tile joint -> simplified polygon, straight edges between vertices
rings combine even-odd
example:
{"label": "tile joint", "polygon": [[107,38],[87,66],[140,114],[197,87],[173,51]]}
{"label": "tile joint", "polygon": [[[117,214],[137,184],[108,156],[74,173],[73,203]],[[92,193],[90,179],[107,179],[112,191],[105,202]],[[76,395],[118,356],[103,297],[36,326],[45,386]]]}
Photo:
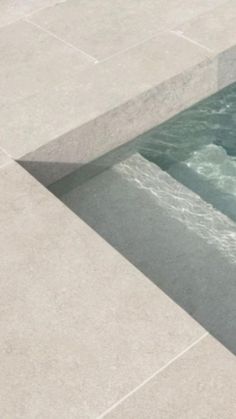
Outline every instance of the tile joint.
{"label": "tile joint", "polygon": [[1,145],[0,147],[0,152],[1,150],[3,154],[4,154],[11,159],[13,159],[13,157],[6,151],[8,150],[5,150]]}
{"label": "tile joint", "polygon": [[169,361],[141,383],[111,406],[104,412],[95,419],[101,419],[105,418],[108,414],[121,404],[127,399],[139,390],[145,385],[149,383],[150,381],[180,358],[184,355],[190,350],[198,344],[205,338],[209,336],[209,332],[205,332],[204,334],[200,336],[200,337]]}
{"label": "tile joint", "polygon": [[134,44],[132,44],[126,48],[120,50],[100,60],[98,60],[98,63],[101,64],[111,59],[138,47],[146,43],[147,42],[152,40],[158,37],[159,33],[156,33]]}
{"label": "tile joint", "polygon": [[84,51],[72,44],[59,37],[53,32],[46,29],[40,25],[31,20],[28,16],[25,16],[22,20],[32,25],[44,32],[53,37],[59,41],[83,55],[91,62],[95,64],[99,62],[98,61],[97,58],[94,57]]}
{"label": "tile joint", "polygon": [[176,36],[185,40],[194,45],[199,47],[200,48],[205,50],[212,54],[214,53],[214,50],[210,48],[189,37],[183,34],[185,33],[180,30],[170,30],[169,32]]}

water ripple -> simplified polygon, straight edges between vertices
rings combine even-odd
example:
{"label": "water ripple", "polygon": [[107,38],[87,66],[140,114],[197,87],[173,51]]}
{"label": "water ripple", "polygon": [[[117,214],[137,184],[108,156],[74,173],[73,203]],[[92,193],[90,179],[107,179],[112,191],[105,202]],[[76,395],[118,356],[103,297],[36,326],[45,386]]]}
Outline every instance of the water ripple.
{"label": "water ripple", "polygon": [[193,231],[199,236],[204,239],[210,244],[214,245],[222,254],[230,260],[230,262],[236,264],[236,225],[223,214],[219,212],[181,184],[176,181],[169,175],[154,164],[149,162],[139,154],[135,154],[130,158],[115,166],[114,169],[120,173],[127,180],[136,184],[138,188],[146,190],[154,196],[159,206],[162,207],[169,216],[185,224],[187,228]]}

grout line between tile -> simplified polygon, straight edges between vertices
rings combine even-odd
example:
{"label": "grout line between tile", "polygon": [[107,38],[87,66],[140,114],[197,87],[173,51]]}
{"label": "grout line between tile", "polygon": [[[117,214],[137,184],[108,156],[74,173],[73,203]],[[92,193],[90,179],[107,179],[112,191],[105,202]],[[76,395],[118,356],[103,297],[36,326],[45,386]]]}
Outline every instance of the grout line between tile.
{"label": "grout line between tile", "polygon": [[0,151],[1,151],[5,154],[7,154],[5,155],[11,159],[13,159],[13,158],[1,145],[0,147]]}
{"label": "grout line between tile", "polygon": [[69,47],[72,48],[78,52],[85,56],[91,61],[94,63],[97,63],[98,61],[97,59],[79,48],[78,48],[74,45],[57,36],[55,33],[48,30],[34,22],[30,19],[28,17],[24,17],[22,20],[34,26],[51,36],[63,43]]}
{"label": "grout line between tile", "polygon": [[113,58],[114,57],[121,55],[126,52],[131,50],[142,45],[147,42],[152,40],[163,34],[170,34],[175,35],[182,38],[191,43],[209,52],[209,53],[213,53],[214,51],[206,46],[184,35],[181,31],[175,30],[165,30],[163,29],[148,37],[139,42],[136,43],[128,47],[100,60],[98,59],[96,64],[100,64],[105,62]]}
{"label": "grout line between tile", "polygon": [[184,39],[189,42],[207,51],[210,53],[213,53],[214,51],[206,46],[198,42],[187,36],[185,36],[183,32],[179,30],[170,30],[169,32],[179,37]]}
{"label": "grout line between tile", "polygon": [[146,379],[140,384],[122,398],[115,403],[111,406],[104,412],[95,419],[101,419],[105,418],[108,414],[136,392],[149,382],[159,374],[171,365],[185,354],[195,346],[200,343],[203,339],[209,335],[209,332],[205,332],[202,336],[195,341],[181,352],[173,358],[162,367],[156,371],[150,376]]}
{"label": "grout line between tile", "polygon": [[144,43],[149,41],[157,37],[158,35],[158,34],[166,32],[167,31],[160,31],[162,32],[157,32],[157,33],[144,39],[143,40],[132,45],[111,55],[102,59],[97,61],[99,64],[107,61],[113,58],[114,57],[121,55],[126,52],[132,49],[144,44]]}
{"label": "grout line between tile", "polygon": [[10,160],[2,164],[0,164],[0,170],[4,168],[10,164],[15,162]]}

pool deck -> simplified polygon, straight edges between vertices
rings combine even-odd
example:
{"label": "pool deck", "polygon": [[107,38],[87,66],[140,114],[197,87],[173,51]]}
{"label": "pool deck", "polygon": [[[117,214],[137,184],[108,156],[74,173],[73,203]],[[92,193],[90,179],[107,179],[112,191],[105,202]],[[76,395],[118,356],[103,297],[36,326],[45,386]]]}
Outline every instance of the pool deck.
{"label": "pool deck", "polygon": [[208,332],[34,178],[47,185],[87,162],[124,143],[196,102],[236,80],[236,1],[214,0],[130,0],[126,2],[111,0],[95,0],[90,3],[84,0],[41,0],[16,2],[5,0],[0,3],[0,240],[1,270],[0,417],[6,419],[86,419],[110,418],[135,419],[198,418],[233,419],[236,411],[236,357],[216,340]]}

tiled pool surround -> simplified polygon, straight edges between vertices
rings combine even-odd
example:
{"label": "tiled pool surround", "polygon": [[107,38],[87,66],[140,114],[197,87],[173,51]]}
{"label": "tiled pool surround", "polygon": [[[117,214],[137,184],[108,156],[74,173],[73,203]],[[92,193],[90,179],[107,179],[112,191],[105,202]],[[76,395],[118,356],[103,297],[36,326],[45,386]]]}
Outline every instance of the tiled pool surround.
{"label": "tiled pool surround", "polygon": [[[0,387],[3,398],[0,408],[1,417],[17,417],[21,411],[24,418],[31,419],[40,412],[41,417],[64,418],[97,418],[109,414],[116,415],[117,403],[122,408],[123,400],[132,402],[131,394],[140,395],[154,419],[157,411],[178,412],[179,418],[186,407],[186,399],[194,417],[201,411],[202,419],[205,413],[217,412],[219,419],[226,410],[230,418],[235,410],[235,358],[223,346],[218,344],[204,329],[88,226],[17,164],[13,163],[1,169],[0,186],[2,201],[0,208],[1,222],[1,255],[3,262],[1,273],[1,304],[3,336],[1,347],[1,366]],[[169,398],[154,398],[146,393],[148,381],[152,385],[163,378],[161,389]],[[173,400],[170,391],[177,381],[181,381],[178,400]]]}
{"label": "tiled pool surround", "polygon": [[[236,225],[232,220],[236,219],[236,147],[235,143],[236,121],[236,85],[232,85],[223,91],[197,105],[138,138],[52,185],[49,188],[67,205],[182,307],[233,352],[236,353],[236,333],[235,310],[236,289],[235,285],[236,269]],[[182,185],[179,181],[186,185],[189,189]],[[231,216],[231,220],[223,214]]]}
{"label": "tiled pool surround", "polygon": [[167,172],[173,177],[197,193],[205,200],[234,220],[236,220],[235,202],[236,198],[236,145],[235,141],[236,121],[236,83],[174,117],[166,123],[158,126],[125,145],[84,166],[76,172],[53,185],[54,190],[60,194],[84,182],[88,179],[136,153],[138,153],[149,161],[154,163]]}
{"label": "tiled pool surround", "polygon": [[[142,84],[141,91],[133,92],[129,95],[125,94],[124,100],[119,100],[116,104],[110,105],[100,113],[95,113],[90,120],[82,121],[77,127],[18,159],[20,163],[42,183],[46,186],[72,172],[78,168],[117,147],[128,142],[140,134],[165,121],[204,98],[213,94],[236,80],[236,49],[233,47],[225,51],[210,57],[201,56],[199,62],[194,64],[183,61],[181,70],[177,69],[176,73],[168,77],[160,77],[157,69],[156,74],[156,81],[146,89],[146,83]],[[91,92],[90,104],[93,104],[95,91]],[[172,66],[173,62],[165,62],[167,67]],[[113,90],[108,85],[102,89]],[[104,90],[99,95],[103,95]],[[118,79],[121,76],[117,74]]]}
{"label": "tiled pool surround", "polygon": [[[72,0],[22,0],[12,7],[12,0],[5,0],[0,3],[0,160],[1,294],[0,395],[0,417],[31,419],[35,416],[66,419],[88,419],[131,417],[156,419],[157,414],[165,412],[165,419],[175,417],[182,418],[188,412],[190,417],[232,418],[236,410],[235,399],[236,365],[234,356],[192,318],[197,318],[233,351],[234,341],[231,275],[231,249],[224,245],[224,230],[217,248],[207,244],[202,235],[207,230],[197,228],[189,233],[189,259],[183,280],[177,281],[176,273],[185,259],[173,241],[173,259],[168,261],[174,285],[168,278],[165,289],[173,288],[173,298],[184,295],[180,303],[192,316],[180,307],[51,193],[13,160],[18,160],[46,186],[78,168],[161,123],[179,112],[236,80],[235,44],[236,4],[234,0],[132,0],[128,2],[95,0],[91,2]],[[174,231],[181,240],[183,221],[169,217],[160,207],[160,238],[165,246],[161,216],[165,217],[170,235]],[[194,194],[188,191],[203,215],[208,223],[209,208]],[[81,186],[93,166],[93,175],[102,171],[93,165],[84,169]],[[163,185],[170,187],[170,176],[160,170]],[[201,264],[189,266],[195,253],[201,256]],[[195,290],[188,286],[188,276],[196,278]],[[214,267],[213,274],[207,271],[206,260]],[[143,193],[130,183],[135,192],[130,198]],[[153,195],[152,208],[157,208],[158,202]],[[125,181],[117,186],[128,190]],[[215,262],[216,251],[219,256],[219,267]],[[172,189],[181,191],[175,182]],[[175,215],[181,216],[176,205]],[[191,294],[200,297],[191,300]],[[188,236],[185,230],[182,241]],[[137,215],[130,221],[137,222]]]}
{"label": "tiled pool surround", "polygon": [[[63,51],[59,48],[58,39],[50,40],[49,33],[44,33],[43,44],[57,51],[54,61],[44,63],[43,68],[38,77],[44,91],[43,95],[28,96],[28,92],[16,89],[2,112],[2,145],[45,185],[52,183],[84,164],[125,143],[204,98],[213,94],[236,80],[235,2],[221,0],[190,3],[182,0],[180,13],[176,9],[174,22],[171,18],[164,3],[160,8],[160,2],[150,2],[149,7],[158,8],[158,21],[151,37],[138,44],[128,44],[128,48],[97,63],[92,62],[85,57],[78,56],[78,51],[67,50],[63,45]],[[17,29],[28,40],[22,49],[28,58],[31,48],[31,38],[37,43],[40,29],[63,31],[62,19],[67,11],[71,19],[71,6],[67,3],[57,6],[58,15],[54,15],[54,8],[35,14]],[[48,66],[53,81],[48,85],[45,70]],[[61,71],[57,71],[59,61],[65,63],[65,68],[59,64]],[[164,30],[161,18],[163,13],[166,24]],[[80,34],[76,34],[75,42],[81,41]],[[11,117],[13,108],[15,117],[12,124]],[[104,22],[98,23],[98,30]],[[171,0],[175,11],[175,1]],[[28,79],[26,68],[24,76]],[[59,18],[58,28],[55,22]],[[18,99],[21,106],[18,110]],[[7,138],[6,145],[3,138]]]}

